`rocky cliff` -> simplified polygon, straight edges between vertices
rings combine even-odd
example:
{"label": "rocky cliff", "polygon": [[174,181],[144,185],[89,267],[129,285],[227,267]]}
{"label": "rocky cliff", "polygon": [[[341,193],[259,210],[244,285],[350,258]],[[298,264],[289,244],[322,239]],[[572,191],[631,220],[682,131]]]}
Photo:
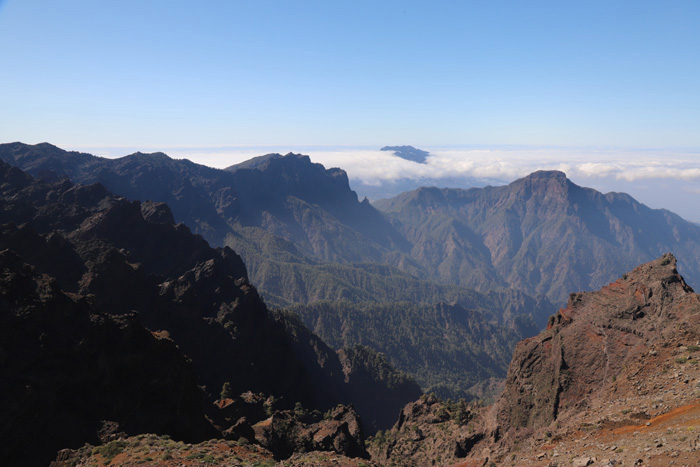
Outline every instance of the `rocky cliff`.
{"label": "rocky cliff", "polygon": [[[214,249],[182,224],[175,225],[168,207],[161,203],[131,201],[113,196],[101,185],[82,186],[63,181],[44,183],[35,180],[17,168],[0,163],[0,250],[6,250],[11,268],[5,271],[3,311],[6,321],[0,341],[4,384],[13,384],[2,392],[1,407],[19,407],[17,414],[2,418],[2,433],[11,433],[17,417],[26,431],[15,430],[20,441],[5,445],[10,451],[0,453],[3,464],[14,464],[22,459],[14,447],[24,446],[36,435],[56,440],[33,453],[47,463],[56,447],[75,448],[86,441],[95,442],[96,426],[107,420],[111,431],[134,433],[149,431],[193,440],[230,428],[201,400],[216,397],[224,386],[234,394],[250,391],[275,397],[279,411],[296,406],[324,410],[342,403],[362,402],[363,395],[378,392],[391,395],[383,407],[396,413],[404,403],[421,394],[417,386],[409,383],[403,395],[377,378],[366,378],[360,391],[353,384],[352,369],[341,363],[340,356],[300,324],[290,325],[286,316],[270,313],[249,281],[241,258],[229,248]],[[65,424],[85,423],[86,430],[62,429]],[[361,412],[371,429],[376,420],[373,413]],[[47,407],[45,411],[30,407],[38,400]],[[24,394],[21,388],[48,388]],[[79,372],[70,382],[64,376]],[[214,424],[204,421],[204,411]]]}
{"label": "rocky cliff", "polygon": [[465,427],[456,422],[451,414],[459,407],[424,397],[420,402],[409,404],[392,430],[374,437],[370,449],[376,461],[419,465],[435,459],[439,449],[443,465],[468,466],[490,464],[515,466],[606,465],[696,465],[700,458],[700,437],[695,430],[700,412],[700,295],[694,293],[677,271],[675,256],[666,254],[655,260],[641,265],[598,291],[572,294],[567,306],[551,317],[548,327],[537,336],[521,341],[515,349],[502,395],[494,405],[487,407],[463,407],[459,418],[466,420]]}
{"label": "rocky cliff", "polygon": [[198,387],[193,367],[172,341],[153,334],[143,327],[133,313],[110,315],[98,312],[89,297],[69,296],[62,292],[57,282],[48,276],[39,274],[11,250],[5,250],[0,253],[0,397],[2,406],[0,456],[3,465],[46,465],[59,449],[88,442],[98,444],[116,431],[130,433],[166,433],[184,441],[200,441],[217,434],[205,417],[206,394]]}
{"label": "rocky cliff", "polygon": [[547,329],[535,337],[522,341],[516,348],[509,370],[504,392],[496,407],[499,426],[508,427],[512,430],[531,427],[542,427],[580,412],[590,406],[602,402],[601,398],[614,383],[623,370],[636,362],[656,345],[662,345],[676,338],[691,340],[700,338],[700,299],[677,272],[675,256],[667,254],[652,262],[639,266],[622,278],[596,292],[571,294],[567,307],[550,319]]}

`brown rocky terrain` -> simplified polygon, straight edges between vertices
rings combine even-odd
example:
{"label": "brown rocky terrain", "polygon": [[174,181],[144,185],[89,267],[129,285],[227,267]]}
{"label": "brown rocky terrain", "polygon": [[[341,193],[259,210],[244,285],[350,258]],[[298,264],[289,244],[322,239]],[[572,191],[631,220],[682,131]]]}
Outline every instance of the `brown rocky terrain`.
{"label": "brown rocky terrain", "polygon": [[427,398],[406,407],[397,426],[373,439],[370,450],[374,459],[399,465],[470,465],[555,466],[615,465],[634,466],[698,465],[700,455],[700,299],[677,272],[675,257],[667,254],[656,260],[642,265],[599,291],[571,295],[568,306],[551,318],[549,327],[537,336],[523,341],[517,346],[502,395],[494,405],[483,409],[465,408],[461,426],[450,415],[454,406]]}
{"label": "brown rocky terrain", "polygon": [[372,467],[377,465],[367,460],[350,458],[334,453],[316,451],[305,453],[296,453],[288,459],[279,462],[275,460],[271,452],[257,445],[221,440],[212,440],[196,444],[179,442],[166,437],[151,435],[140,435],[114,440],[101,446],[88,445],[76,450],[64,450],[59,453],[57,460],[51,463],[51,467],[101,467],[107,465],[115,467],[128,467],[136,465],[147,467],[208,467],[214,465],[226,467],[272,467],[276,466],[291,467]]}

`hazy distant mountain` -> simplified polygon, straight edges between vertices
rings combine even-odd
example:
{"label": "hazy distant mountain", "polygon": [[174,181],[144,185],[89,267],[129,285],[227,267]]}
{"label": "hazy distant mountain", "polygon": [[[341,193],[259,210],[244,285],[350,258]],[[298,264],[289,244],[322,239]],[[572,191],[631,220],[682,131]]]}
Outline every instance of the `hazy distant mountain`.
{"label": "hazy distant mountain", "polygon": [[405,145],[401,146],[386,146],[379,149],[382,151],[389,151],[393,152],[396,156],[401,158],[407,160],[423,164],[426,163],[426,158],[430,155],[428,151],[421,150],[409,145]]}
{"label": "hazy distant mountain", "polygon": [[[359,180],[351,180],[350,185],[361,198],[366,197],[372,201],[394,197],[404,192],[411,191],[423,186],[434,186],[458,188],[484,187],[488,185],[505,185],[509,181],[492,178],[480,178],[463,175],[455,176],[446,175],[438,177],[416,176],[410,178],[388,179],[379,184],[365,183]],[[384,146],[380,151],[393,152],[395,156],[418,163],[426,164],[430,153],[410,146]]]}
{"label": "hazy distant mountain", "polygon": [[429,187],[433,186],[440,187],[462,188],[465,189],[477,187],[484,187],[490,185],[498,186],[508,184],[506,180],[476,178],[474,177],[461,176],[457,177],[452,177],[430,178],[426,177],[418,178],[403,178],[395,180],[387,180],[378,185],[366,184],[356,180],[351,180],[350,184],[353,190],[357,192],[358,196],[369,198],[373,203],[377,200],[393,198],[407,191],[412,191],[421,187]]}
{"label": "hazy distant mountain", "polygon": [[491,287],[493,283],[508,285],[533,294],[544,294],[554,301],[563,303],[571,291],[596,289],[638,264],[670,251],[679,256],[679,267],[691,284],[700,284],[700,228],[667,210],[653,210],[622,193],[602,193],[575,185],[560,171],[539,171],[506,186],[464,190],[456,189],[421,188],[389,200],[378,201],[374,205],[394,218],[396,227],[412,245],[410,255],[437,277],[445,281],[479,289]]}

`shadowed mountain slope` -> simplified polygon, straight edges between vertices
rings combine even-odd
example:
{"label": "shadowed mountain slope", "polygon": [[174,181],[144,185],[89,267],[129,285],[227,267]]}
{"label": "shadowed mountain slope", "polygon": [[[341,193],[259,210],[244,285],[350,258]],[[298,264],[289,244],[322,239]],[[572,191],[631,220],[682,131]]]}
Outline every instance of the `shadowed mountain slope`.
{"label": "shadowed mountain slope", "polygon": [[[2,383],[12,385],[0,387],[1,406],[18,408],[17,418],[26,415],[26,396],[18,389],[27,385],[40,387],[36,397],[48,396],[46,412],[32,415],[33,424],[22,436],[61,429],[52,414],[63,411],[90,428],[74,431],[74,437],[57,437],[73,448],[93,439],[101,419],[133,434],[146,429],[194,440],[178,423],[198,427],[192,418],[203,412],[193,404],[202,398],[217,395],[225,383],[233,395],[248,391],[275,396],[281,409],[293,407],[297,401],[309,409],[325,410],[338,404],[355,402],[362,408],[367,394],[380,394],[382,403],[362,412],[369,433],[389,424],[401,406],[421,393],[414,381],[387,365],[379,374],[376,366],[359,366],[361,358],[350,362],[311,333],[301,323],[282,314],[270,313],[247,278],[246,268],[238,255],[228,248],[214,249],[182,224],[174,225],[168,207],[161,203],[130,201],[112,195],[101,185],[77,186],[66,180],[50,183],[39,182],[15,167],[1,163],[0,168],[0,249],[10,255],[4,270],[1,309],[4,325],[0,341],[0,363],[3,367]],[[163,414],[159,425],[150,419],[160,406],[145,408],[127,397],[151,376],[150,386],[139,391],[139,397],[162,402],[164,408],[182,416],[172,423]],[[71,392],[71,400],[84,398],[114,406],[112,411],[63,404],[64,391]],[[136,386],[119,392],[120,386],[93,383],[98,380],[122,377]],[[81,377],[67,383],[64,376],[74,373],[73,365],[83,361]],[[3,418],[2,431],[10,430],[13,417]],[[364,350],[369,362],[379,357],[368,349]],[[16,459],[12,452],[0,452],[0,458]],[[162,370],[149,362],[164,358]],[[171,384],[171,392],[157,396]],[[208,388],[202,394],[194,384]],[[173,408],[172,400],[186,405]],[[213,434],[217,427],[204,423]],[[207,430],[199,428],[200,439]],[[159,376],[165,371],[172,379]],[[354,379],[362,378],[362,388]],[[130,422],[144,418],[143,424]],[[61,392],[52,397],[50,390]]]}
{"label": "shadowed mountain slope", "polygon": [[[175,222],[182,222],[215,246],[228,245],[240,253],[248,265],[251,280],[259,285],[275,304],[283,304],[314,299],[315,294],[304,289],[319,289],[319,274],[312,272],[316,264],[334,262],[361,275],[363,268],[355,268],[349,263],[368,262],[388,263],[415,274],[417,268],[404,253],[410,247],[384,217],[366,201],[359,202],[355,193],[350,190],[346,173],[339,169],[325,169],[322,165],[312,163],[308,157],[296,154],[263,156],[224,170],[213,169],[184,160],[175,160],[161,153],[147,154],[137,153],[117,159],[107,159],[81,153],[64,151],[47,143],[32,145],[9,143],[0,145],[0,159],[48,182],[67,178],[78,184],[100,183],[110,191],[133,200],[148,200],[167,203],[171,207]],[[302,274],[304,281],[288,282],[291,274]],[[331,284],[336,288],[344,284]]]}

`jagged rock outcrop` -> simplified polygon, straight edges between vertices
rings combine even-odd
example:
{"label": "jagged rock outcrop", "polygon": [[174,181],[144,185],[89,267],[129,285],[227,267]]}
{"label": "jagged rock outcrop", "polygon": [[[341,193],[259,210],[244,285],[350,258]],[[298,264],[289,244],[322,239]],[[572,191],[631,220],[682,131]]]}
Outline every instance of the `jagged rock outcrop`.
{"label": "jagged rock outcrop", "polygon": [[479,409],[477,405],[468,404],[462,400],[454,403],[441,401],[432,395],[426,395],[414,402],[407,404],[401,412],[398,421],[391,430],[379,433],[372,439],[369,449],[373,459],[383,465],[449,465],[462,459],[470,452],[472,447],[484,438],[474,419]]}
{"label": "jagged rock outcrop", "polygon": [[[295,340],[288,330],[284,316],[270,314],[254,287],[249,283],[242,259],[229,248],[214,249],[183,225],[172,225],[172,216],[164,205],[131,201],[113,196],[100,185],[82,186],[65,181],[42,183],[5,164],[0,164],[0,247],[30,265],[40,277],[52,277],[44,288],[61,298],[60,306],[80,306],[82,319],[92,322],[119,323],[126,335],[105,332],[91,341],[87,323],[71,329],[78,318],[69,316],[67,322],[56,322],[62,313],[33,313],[37,321],[12,322],[13,333],[0,333],[0,354],[3,358],[3,382],[24,379],[22,364],[11,366],[16,354],[26,358],[22,345],[14,349],[14,335],[34,332],[30,326],[48,326],[47,338],[56,357],[74,354],[76,363],[85,359],[80,375],[65,390],[71,393],[68,403],[49,394],[47,411],[34,413],[21,424],[31,423],[35,428],[16,432],[23,437],[15,446],[23,446],[36,428],[46,430],[42,435],[66,444],[47,444],[47,450],[57,447],[76,448],[87,441],[95,442],[93,423],[117,421],[117,429],[129,433],[153,431],[187,439],[216,433],[207,420],[198,425],[188,413],[203,414],[195,395],[213,397],[226,382],[234,394],[249,391],[275,396],[283,409],[302,403],[305,407],[322,410],[363,397],[345,381],[338,355],[330,349],[322,359],[308,339],[319,339],[306,329],[300,331],[308,340]],[[14,271],[8,272],[3,312],[21,317],[40,306],[16,301],[33,290]],[[59,358],[53,366],[37,365],[32,384],[52,386],[57,374],[74,372],[73,361]],[[63,426],[53,419],[65,410],[67,423],[85,419],[87,429],[65,430],[69,437],[53,432]],[[20,388],[0,392],[0,407],[23,407]],[[183,381],[185,369],[172,368],[167,359],[175,359],[190,372],[191,381]],[[0,454],[0,464],[15,463],[14,451]],[[82,396],[105,405],[98,409],[90,402],[83,407],[75,403]],[[38,300],[51,299],[45,308],[54,307],[53,298],[42,288]],[[3,417],[0,432],[7,432],[14,417]],[[413,396],[387,401],[397,409]],[[66,337],[81,329],[88,333],[83,339]],[[141,356],[128,348],[133,340],[145,354]],[[66,335],[52,339],[51,325]],[[165,359],[164,368],[152,368],[159,358]],[[385,384],[376,377],[376,389],[382,392]],[[173,411],[168,415],[157,412],[165,406]],[[34,344],[38,336],[31,336],[25,345]],[[48,463],[46,450],[37,454]],[[171,371],[171,379],[161,375],[161,371]],[[139,386],[144,379],[150,383],[145,389]],[[172,399],[183,405],[173,409]],[[372,421],[372,413],[361,414]],[[204,395],[196,385],[207,388]],[[371,386],[361,390],[375,391]],[[122,357],[109,357],[115,352]]]}
{"label": "jagged rock outcrop", "polygon": [[656,260],[642,265],[599,291],[572,294],[567,306],[550,319],[547,329],[535,337],[522,341],[516,348],[509,370],[504,393],[496,405],[498,425],[510,430],[546,426],[556,420],[576,413],[591,405],[593,399],[611,385],[624,368],[634,362],[654,344],[665,341],[674,335],[686,334],[691,338],[700,336],[700,299],[677,272],[675,256],[667,254]]}
{"label": "jagged rock outcrop", "polygon": [[494,405],[470,411],[466,431],[454,426],[434,434],[436,408],[443,414],[449,412],[428,396],[405,407],[397,424],[387,434],[380,433],[370,442],[370,453],[380,462],[425,465],[437,459],[435,454],[425,457],[424,451],[439,441],[441,453],[453,453],[445,464],[529,466],[558,465],[578,459],[582,462],[595,458],[603,465],[638,465],[640,458],[649,465],[669,465],[679,459],[687,465],[695,465],[700,459],[698,436],[694,435],[694,424],[700,412],[700,365],[700,295],[694,293],[678,272],[676,258],[668,253],[653,261],[641,265],[598,291],[571,294],[568,306],[550,318],[548,327],[537,336],[521,341],[516,347],[502,394]]}
{"label": "jagged rock outcrop", "polygon": [[39,275],[14,252],[5,250],[0,253],[0,394],[1,407],[0,426],[0,462],[4,465],[47,465],[58,449],[90,442],[96,444],[105,436],[104,427],[111,424],[110,430],[134,434],[145,432],[167,434],[192,442],[214,436],[216,432],[205,418],[205,395],[197,385],[193,368],[172,341],[155,337],[141,325],[133,314],[114,316],[99,313],[86,297],[68,296],[61,291],[56,281],[45,275]]}
{"label": "jagged rock outcrop", "polygon": [[369,455],[365,448],[363,431],[359,417],[352,407],[346,406],[339,406],[329,411],[323,418],[305,413],[300,413],[289,410],[276,412],[268,419],[259,423],[254,426],[256,440],[263,446],[273,452],[277,458],[286,459],[296,452],[323,451],[333,451],[348,457],[358,457],[368,459]]}

